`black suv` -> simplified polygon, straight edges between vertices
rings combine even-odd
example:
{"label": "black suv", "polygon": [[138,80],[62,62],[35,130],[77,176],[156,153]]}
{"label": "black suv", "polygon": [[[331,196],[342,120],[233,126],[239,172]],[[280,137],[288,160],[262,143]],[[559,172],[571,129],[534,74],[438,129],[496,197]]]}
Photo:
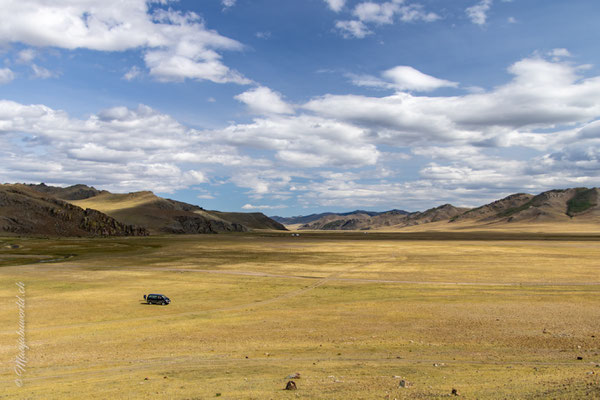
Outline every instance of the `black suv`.
{"label": "black suv", "polygon": [[164,295],[160,294],[150,294],[146,296],[146,300],[147,304],[155,304],[166,305],[170,303],[170,299]]}

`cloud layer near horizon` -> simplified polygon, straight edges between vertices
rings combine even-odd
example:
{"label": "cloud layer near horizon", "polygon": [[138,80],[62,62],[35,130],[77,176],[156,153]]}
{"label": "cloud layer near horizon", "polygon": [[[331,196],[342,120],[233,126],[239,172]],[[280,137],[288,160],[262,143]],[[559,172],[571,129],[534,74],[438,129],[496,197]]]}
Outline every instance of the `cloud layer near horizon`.
{"label": "cloud layer near horizon", "polygon": [[[185,126],[169,116],[143,105],[136,108],[116,107],[101,111],[84,119],[73,118],[66,112],[41,105],[27,105],[7,100],[0,101],[0,175],[3,180],[70,184],[84,182],[119,191],[150,189],[161,192],[229,183],[244,189],[252,199],[274,202],[294,198],[299,204],[329,206],[385,206],[392,199],[401,198],[405,207],[420,209],[443,202],[473,205],[525,188],[533,192],[556,187],[594,185],[600,172],[600,76],[585,76],[586,68],[565,61],[559,56],[549,60],[539,56],[525,58],[508,67],[512,80],[489,91],[448,96],[418,95],[404,90],[427,90],[460,84],[427,75],[421,71],[392,69],[382,74],[393,93],[381,96],[322,94],[302,104],[290,105],[281,94],[262,86],[244,91],[235,97],[255,115],[251,122],[231,124],[217,130],[198,130]],[[404,168],[413,161],[420,163],[419,178],[407,181],[400,178]]]}

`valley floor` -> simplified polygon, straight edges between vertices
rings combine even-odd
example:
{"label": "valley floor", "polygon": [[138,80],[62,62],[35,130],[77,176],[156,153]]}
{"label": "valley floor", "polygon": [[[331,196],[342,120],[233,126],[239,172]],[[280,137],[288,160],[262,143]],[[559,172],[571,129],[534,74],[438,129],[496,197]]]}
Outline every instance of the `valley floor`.
{"label": "valley floor", "polygon": [[[491,232],[425,233],[301,232],[299,237],[279,232],[239,234],[99,239],[0,238],[0,295],[5,302],[0,311],[0,399],[104,399],[109,398],[154,399],[435,399],[448,398],[454,388],[465,399],[569,399],[600,398],[600,236],[595,233],[550,234]],[[15,385],[14,360],[18,353],[19,310],[15,302],[17,294],[24,297],[27,349],[22,388]],[[161,292],[173,300],[169,306],[145,306],[142,295]],[[299,373],[296,391],[284,391],[287,375]],[[24,283],[25,295],[19,293],[18,282]],[[401,379],[410,384],[399,388]]]}

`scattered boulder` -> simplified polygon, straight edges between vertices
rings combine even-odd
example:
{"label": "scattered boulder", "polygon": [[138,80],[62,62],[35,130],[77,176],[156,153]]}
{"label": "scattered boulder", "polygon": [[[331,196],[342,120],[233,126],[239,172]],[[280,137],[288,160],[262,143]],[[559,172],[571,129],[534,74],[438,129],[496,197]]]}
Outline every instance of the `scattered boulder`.
{"label": "scattered boulder", "polygon": [[301,377],[300,373],[294,373],[289,375],[284,379],[300,379]]}
{"label": "scattered boulder", "polygon": [[458,396],[459,396],[459,393],[457,389],[453,388],[451,392],[451,395]]}
{"label": "scattered boulder", "polygon": [[410,382],[407,381],[403,379],[404,380],[400,380],[399,385],[399,387],[403,388],[407,388],[411,386]]}
{"label": "scattered boulder", "polygon": [[577,359],[578,360],[583,360],[583,357],[582,356],[578,356]]}
{"label": "scattered boulder", "polygon": [[290,380],[291,381],[288,381],[286,385],[285,390],[297,390],[297,386],[295,382]]}

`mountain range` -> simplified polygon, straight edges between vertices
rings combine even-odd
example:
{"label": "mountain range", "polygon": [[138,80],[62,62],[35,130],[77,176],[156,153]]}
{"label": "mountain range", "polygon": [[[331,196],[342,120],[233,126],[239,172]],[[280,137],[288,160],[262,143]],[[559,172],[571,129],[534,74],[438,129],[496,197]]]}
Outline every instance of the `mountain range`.
{"label": "mountain range", "polygon": [[600,223],[600,188],[571,188],[570,189],[552,190],[535,195],[520,193],[514,194],[488,204],[475,208],[457,207],[447,204],[421,212],[410,212],[395,210],[384,212],[367,212],[358,210],[350,213],[328,213],[288,218],[271,217],[291,228],[302,230],[379,230],[402,229],[416,226],[431,227],[435,225],[436,229],[454,229],[467,227],[476,228],[492,228],[502,226],[511,227],[519,224],[564,223]]}
{"label": "mountain range", "polygon": [[547,191],[537,195],[518,193],[475,208],[455,207],[449,203],[420,212],[409,212],[397,209],[383,212],[359,210],[343,213],[326,213],[292,217],[268,217],[261,213],[241,213],[206,210],[199,206],[160,197],[149,191],[118,194],[84,185],[76,185],[63,188],[41,184],[0,184],[0,234],[75,236],[139,236],[161,234],[188,234],[234,232],[244,232],[257,229],[286,230],[286,226],[292,229],[307,230],[412,230],[418,228],[434,230],[512,228],[545,224],[586,224],[590,226],[600,226],[600,188],[575,188]]}
{"label": "mountain range", "polygon": [[146,191],[123,194],[117,194],[84,185],[76,185],[64,188],[42,184],[37,185],[15,184],[0,184],[0,234],[26,234],[69,236],[136,236],[154,234],[187,234],[233,232],[244,232],[255,229],[265,229],[286,230],[284,226],[261,213],[230,213],[205,210],[198,206],[160,197],[151,192]]}

